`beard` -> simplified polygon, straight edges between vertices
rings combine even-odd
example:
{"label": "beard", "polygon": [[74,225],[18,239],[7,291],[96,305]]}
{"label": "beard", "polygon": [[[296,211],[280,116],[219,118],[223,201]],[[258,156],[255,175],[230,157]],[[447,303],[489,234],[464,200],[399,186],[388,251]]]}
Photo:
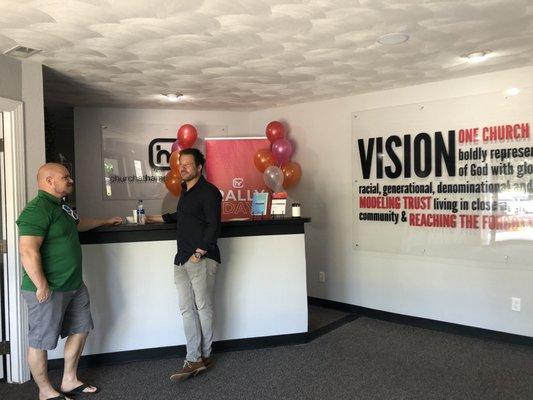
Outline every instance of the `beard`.
{"label": "beard", "polygon": [[192,180],[193,180],[199,176],[199,175],[196,171],[189,174],[185,173],[185,175],[181,173],[180,174],[181,177],[183,181],[188,182]]}
{"label": "beard", "polygon": [[73,184],[69,184],[65,185],[64,184],[60,185],[56,185],[54,189],[55,189],[56,193],[64,197],[65,196],[72,193],[74,186]]}

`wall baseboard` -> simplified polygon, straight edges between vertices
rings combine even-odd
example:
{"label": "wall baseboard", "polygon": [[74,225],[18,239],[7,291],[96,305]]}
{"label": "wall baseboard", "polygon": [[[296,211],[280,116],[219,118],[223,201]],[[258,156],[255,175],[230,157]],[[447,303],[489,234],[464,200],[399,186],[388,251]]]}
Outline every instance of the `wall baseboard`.
{"label": "wall baseboard", "polygon": [[308,297],[308,304],[335,309],[353,314],[361,317],[365,317],[417,327],[425,329],[471,337],[498,341],[512,344],[521,345],[533,346],[533,337],[524,336],[481,328],[429,319],[388,312],[334,301],[312,297]]}
{"label": "wall baseboard", "polygon": [[[177,346],[173,346],[154,348],[107,353],[91,355],[85,355],[80,358],[79,367],[90,367],[128,363],[129,362],[144,361],[158,359],[183,358],[186,354],[186,349],[184,344]],[[246,350],[306,343],[309,341],[309,335],[306,331],[301,333],[251,338],[218,341],[213,343],[213,353]],[[47,361],[49,370],[62,369],[65,361],[61,358]]]}

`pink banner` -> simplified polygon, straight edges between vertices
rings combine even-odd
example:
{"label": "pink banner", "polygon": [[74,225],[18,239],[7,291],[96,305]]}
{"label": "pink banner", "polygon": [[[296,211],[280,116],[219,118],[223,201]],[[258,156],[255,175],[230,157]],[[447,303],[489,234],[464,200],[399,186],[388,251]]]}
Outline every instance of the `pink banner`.
{"label": "pink banner", "polygon": [[228,220],[238,218],[249,218],[251,214],[251,206],[252,196],[255,191],[260,192],[269,191],[263,180],[263,174],[256,169],[253,160],[254,154],[260,149],[270,149],[270,142],[265,138],[237,138],[211,139],[205,139],[206,147],[206,178],[220,189],[223,197],[222,206],[222,220]]}

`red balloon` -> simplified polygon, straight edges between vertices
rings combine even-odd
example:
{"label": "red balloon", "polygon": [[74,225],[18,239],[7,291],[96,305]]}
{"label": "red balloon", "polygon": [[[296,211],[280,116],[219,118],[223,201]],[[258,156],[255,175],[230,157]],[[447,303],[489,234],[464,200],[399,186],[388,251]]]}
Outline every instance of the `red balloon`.
{"label": "red balloon", "polygon": [[165,185],[167,188],[174,196],[179,197],[180,194],[182,189],[181,186],[182,179],[179,175],[173,174],[175,173],[171,170],[166,174],[165,179]]}
{"label": "red balloon", "polygon": [[180,127],[177,133],[178,142],[180,147],[184,149],[192,147],[197,138],[197,130],[193,125],[189,124],[185,124]]}
{"label": "red balloon", "polygon": [[300,181],[302,172],[299,164],[295,162],[289,162],[281,167],[284,175],[283,186],[286,190],[287,189],[296,185]]}
{"label": "red balloon", "polygon": [[273,155],[271,151],[268,149],[260,149],[255,153],[254,158],[254,163],[256,168],[262,173],[270,166],[275,164],[275,160]]}
{"label": "red balloon", "polygon": [[179,170],[179,151],[176,151],[172,152],[170,157],[169,162],[171,170],[174,174],[178,176],[180,175]]}
{"label": "red balloon", "polygon": [[278,140],[284,138],[285,132],[284,127],[282,123],[278,121],[272,121],[267,125],[266,130],[266,135],[271,144],[272,144]]}

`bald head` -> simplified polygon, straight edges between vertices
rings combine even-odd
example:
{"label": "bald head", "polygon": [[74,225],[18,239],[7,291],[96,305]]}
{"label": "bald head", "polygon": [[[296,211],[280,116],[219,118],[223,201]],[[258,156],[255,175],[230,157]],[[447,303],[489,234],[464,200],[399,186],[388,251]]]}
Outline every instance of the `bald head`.
{"label": "bald head", "polygon": [[66,168],[60,164],[56,163],[47,163],[43,165],[38,169],[37,177],[37,181],[39,185],[39,188],[41,188],[41,185],[45,182],[47,178],[60,174],[66,170]]}
{"label": "bald head", "polygon": [[57,163],[47,163],[40,167],[37,174],[37,181],[39,189],[44,191],[58,198],[61,198],[71,193],[73,188],[73,180],[71,179],[69,171],[62,165]]}

